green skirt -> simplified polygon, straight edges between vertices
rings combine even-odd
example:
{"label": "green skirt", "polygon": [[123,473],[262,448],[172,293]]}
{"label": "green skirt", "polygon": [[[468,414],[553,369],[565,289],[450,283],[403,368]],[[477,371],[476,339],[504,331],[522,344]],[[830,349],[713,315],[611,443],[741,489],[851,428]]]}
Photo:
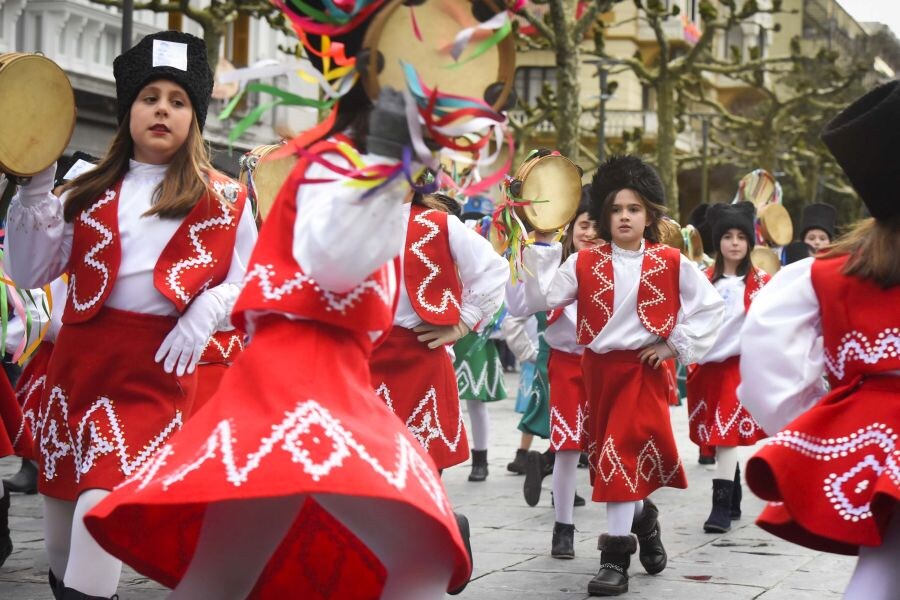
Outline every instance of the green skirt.
{"label": "green skirt", "polygon": [[518,426],[519,431],[528,434],[536,435],[544,439],[549,439],[550,430],[548,364],[550,348],[544,340],[544,331],[546,327],[546,313],[539,313],[535,315],[538,320],[539,348],[538,355],[535,363],[534,374],[527,406]]}
{"label": "green skirt", "polygon": [[464,400],[478,400],[484,402],[491,402],[505,399],[507,395],[502,364],[495,344],[485,335],[472,332],[456,342],[454,346],[455,359],[454,364],[459,392],[459,399]]}

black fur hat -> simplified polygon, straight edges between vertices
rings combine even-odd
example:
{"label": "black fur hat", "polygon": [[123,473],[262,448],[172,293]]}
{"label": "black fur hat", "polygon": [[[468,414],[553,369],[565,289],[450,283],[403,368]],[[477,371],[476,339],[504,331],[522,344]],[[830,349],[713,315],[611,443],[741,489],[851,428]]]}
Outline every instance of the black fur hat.
{"label": "black fur hat", "polygon": [[846,108],[825,126],[821,138],[845,173],[874,218],[885,219],[900,213],[900,202],[896,193],[900,186],[900,162],[896,151],[900,143],[900,82],[894,80],[867,93]]}
{"label": "black fur hat", "polygon": [[837,212],[835,208],[829,204],[825,203],[815,203],[807,205],[803,208],[800,233],[798,238],[802,241],[806,234],[811,229],[819,229],[825,231],[828,235],[830,240],[835,239]]}
{"label": "black fur hat", "polygon": [[632,155],[621,155],[612,157],[599,166],[592,179],[590,192],[592,201],[591,212],[592,219],[600,222],[603,204],[608,196],[623,189],[632,189],[646,199],[657,204],[665,206],[665,192],[659,176],[654,168],[636,156]]}
{"label": "black fur hat", "polygon": [[748,240],[748,249],[752,249],[755,243],[755,207],[751,202],[744,201],[734,204],[719,203],[711,205],[707,213],[707,219],[710,223],[713,243],[711,250],[717,253],[722,238],[730,229],[735,228],[743,232]]}
{"label": "black fur hat", "polygon": [[165,31],[146,36],[135,46],[117,57],[113,64],[116,87],[119,124],[123,121],[140,90],[151,81],[159,79],[169,79],[183,87],[190,98],[201,132],[204,127],[213,86],[213,74],[209,66],[205,42],[196,36],[176,31]]}
{"label": "black fur hat", "polygon": [[715,249],[713,249],[712,233],[710,224],[707,217],[710,203],[700,203],[692,210],[688,217],[688,224],[693,225],[695,229],[699,232],[705,253],[711,255],[715,253]]}
{"label": "black fur hat", "polygon": [[783,252],[784,264],[788,265],[813,255],[813,248],[802,241],[794,241],[784,247]]}

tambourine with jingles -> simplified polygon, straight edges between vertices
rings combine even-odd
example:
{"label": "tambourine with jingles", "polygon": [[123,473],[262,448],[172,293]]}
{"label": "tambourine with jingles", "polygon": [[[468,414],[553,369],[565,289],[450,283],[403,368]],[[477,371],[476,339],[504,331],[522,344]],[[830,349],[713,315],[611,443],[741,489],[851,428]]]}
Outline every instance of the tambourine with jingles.
{"label": "tambourine with jingles", "polygon": [[70,140],[75,127],[76,115],[74,92],[64,71],[53,61],[39,54],[7,53],[0,55],[0,149],[0,171],[16,177],[30,177],[42,171],[54,163],[64,152]]}
{"label": "tambourine with jingles", "polygon": [[283,184],[290,174],[296,160],[294,154],[274,159],[267,157],[273,152],[283,147],[282,143],[257,146],[243,156],[240,161],[240,171],[239,180],[247,186],[251,193],[251,199],[255,200],[260,221],[264,220],[270,211]]}
{"label": "tambourine with jingles", "polygon": [[559,230],[570,222],[576,214],[582,196],[581,169],[570,160],[560,154],[547,151],[539,151],[520,166],[513,179],[508,185],[510,197],[516,204],[514,209],[518,217],[527,225],[538,232],[547,233]]}
{"label": "tambourine with jingles", "polygon": [[771,275],[773,275],[779,271],[781,267],[781,262],[777,253],[771,248],[760,246],[755,246],[750,253],[750,260],[753,265]]}
{"label": "tambourine with jingles", "polygon": [[789,214],[782,204],[773,204],[767,204],[758,209],[757,216],[757,222],[759,234],[763,241],[770,246],[784,246],[791,242],[793,238],[793,225]]}
{"label": "tambourine with jingles", "polygon": [[469,45],[457,59],[465,65],[453,69],[454,59],[449,55],[458,34],[465,29],[476,27],[490,20],[503,10],[503,6],[490,0],[391,0],[373,19],[366,32],[362,50],[357,59],[365,89],[370,98],[376,99],[381,88],[387,86],[401,91],[408,86],[402,62],[412,66],[425,85],[442,93],[471,98],[483,99],[496,110],[503,109],[511,97],[515,66],[515,49],[513,36],[509,35],[476,57],[477,44]]}

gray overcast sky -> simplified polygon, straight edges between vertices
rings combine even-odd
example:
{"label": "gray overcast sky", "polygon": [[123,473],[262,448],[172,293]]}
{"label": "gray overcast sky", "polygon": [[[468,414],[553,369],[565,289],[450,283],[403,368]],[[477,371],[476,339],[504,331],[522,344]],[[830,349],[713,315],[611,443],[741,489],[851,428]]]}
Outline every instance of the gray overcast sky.
{"label": "gray overcast sky", "polygon": [[900,39],[900,1],[896,0],[838,0],[839,4],[858,21],[862,22],[873,21],[881,22],[889,25],[896,36]]}

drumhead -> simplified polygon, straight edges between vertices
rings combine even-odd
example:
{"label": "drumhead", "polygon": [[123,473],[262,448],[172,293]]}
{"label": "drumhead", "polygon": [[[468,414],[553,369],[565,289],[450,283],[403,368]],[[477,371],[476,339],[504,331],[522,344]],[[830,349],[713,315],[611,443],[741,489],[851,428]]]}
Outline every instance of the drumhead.
{"label": "drumhead", "polygon": [[764,271],[770,275],[773,275],[779,271],[781,267],[781,262],[778,256],[774,250],[770,248],[761,246],[755,246],[750,255],[751,263],[758,268]]}
{"label": "drumhead", "polygon": [[[425,85],[442,93],[484,99],[497,111],[504,106],[513,84],[515,63],[515,49],[513,35],[508,35],[498,44],[460,68],[449,68],[455,63],[449,52],[457,34],[464,29],[480,25],[473,13],[471,0],[428,0],[410,7],[401,0],[393,0],[374,17],[365,35],[363,47],[368,50],[368,62],[363,68],[363,84],[370,98],[377,99],[381,86],[389,86],[398,90],[407,89],[406,78],[402,63],[407,63],[414,67]],[[462,63],[472,56],[478,44],[470,43],[459,58]],[[484,95],[492,85],[497,97],[488,101]],[[416,27],[421,34],[421,39],[415,35]],[[492,0],[480,0],[489,5]]]}
{"label": "drumhead", "polygon": [[74,130],[76,115],[74,92],[64,71],[50,59],[36,54],[12,54],[0,54],[0,126],[0,169],[15,176],[28,177],[37,174],[51,165],[64,153]]}
{"label": "drumhead", "polygon": [[576,214],[581,197],[581,173],[575,164],[566,157],[559,155],[544,155],[525,162],[516,174],[516,179],[522,181],[520,197],[533,203],[523,206],[516,206],[516,213],[535,230],[546,233],[555,231],[567,225]]}
{"label": "drumhead", "polygon": [[760,225],[760,233],[770,246],[784,246],[791,242],[793,238],[793,225],[789,214],[782,204],[766,204],[759,210],[758,217]]}
{"label": "drumhead", "polygon": [[659,227],[661,244],[662,243],[684,252],[685,248],[684,239],[682,233],[682,229],[677,222],[667,217],[660,219]]}
{"label": "drumhead", "polygon": [[281,144],[257,146],[248,153],[252,157],[256,157],[255,166],[251,163],[250,168],[242,168],[239,179],[242,183],[248,184],[249,173],[252,169],[254,189],[257,205],[257,209],[261,220],[265,220],[270,211],[281,188],[293,169],[297,157],[290,155],[276,159],[268,158],[269,154],[281,148]]}

